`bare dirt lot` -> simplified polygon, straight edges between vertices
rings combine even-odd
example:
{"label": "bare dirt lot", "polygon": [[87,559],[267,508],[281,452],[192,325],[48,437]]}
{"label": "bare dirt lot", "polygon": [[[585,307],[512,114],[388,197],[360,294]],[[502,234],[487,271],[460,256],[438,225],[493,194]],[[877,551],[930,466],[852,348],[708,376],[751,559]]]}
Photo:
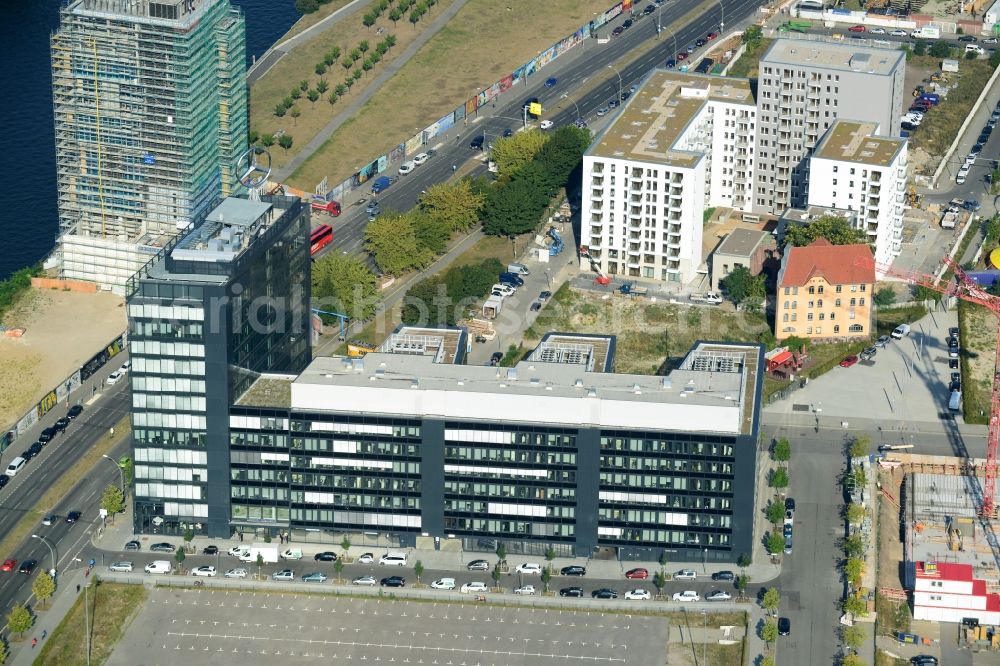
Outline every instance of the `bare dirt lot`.
{"label": "bare dirt lot", "polygon": [[45,394],[125,329],[126,319],[122,298],[109,293],[85,294],[67,291],[31,289],[2,321],[4,326],[26,328],[22,338],[0,337],[0,428],[10,425]]}

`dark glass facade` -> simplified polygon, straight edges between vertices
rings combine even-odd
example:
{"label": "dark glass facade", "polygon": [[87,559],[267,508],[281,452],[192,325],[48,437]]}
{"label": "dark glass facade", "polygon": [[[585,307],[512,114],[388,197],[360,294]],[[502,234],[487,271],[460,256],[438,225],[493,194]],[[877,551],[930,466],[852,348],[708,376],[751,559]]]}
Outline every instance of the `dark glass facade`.
{"label": "dark glass facade", "polygon": [[269,223],[258,228],[246,247],[227,261],[203,260],[172,251],[185,245],[184,239],[170,246],[130,281],[127,292],[132,395],[133,457],[135,465],[135,530],[139,533],[178,534],[188,530],[221,538],[231,534],[229,502],[230,489],[229,406],[261,373],[297,374],[309,364],[309,209],[297,199],[278,197],[265,201],[272,205]]}

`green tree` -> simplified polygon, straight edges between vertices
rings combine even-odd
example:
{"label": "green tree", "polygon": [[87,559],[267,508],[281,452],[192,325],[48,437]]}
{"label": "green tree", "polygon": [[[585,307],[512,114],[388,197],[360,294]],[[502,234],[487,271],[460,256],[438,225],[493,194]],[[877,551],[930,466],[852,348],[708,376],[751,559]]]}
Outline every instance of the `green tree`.
{"label": "green tree", "polygon": [[416,23],[420,21],[420,13],[415,9],[410,12],[408,19],[411,24],[415,27]]}
{"label": "green tree", "polygon": [[346,70],[350,70],[354,62],[349,55],[345,55],[340,62],[341,66]]}
{"label": "green tree", "polygon": [[332,105],[334,105],[339,101],[340,97],[337,92],[331,91],[327,98],[328,102]]}
{"label": "green tree", "polygon": [[855,650],[859,649],[864,643],[866,639],[866,633],[860,626],[856,625],[850,626],[841,626],[841,639],[845,645]]}
{"label": "green tree", "polygon": [[736,578],[735,586],[741,595],[745,592],[748,585],[749,579],[748,575],[741,575]]}
{"label": "green tree", "polygon": [[865,571],[864,560],[861,558],[848,558],[844,566],[845,576],[850,584],[856,589],[860,586]]}
{"label": "green tree", "polygon": [[661,568],[666,567],[669,561],[669,554],[664,550],[660,552],[658,559],[658,563]]}
{"label": "green tree", "polygon": [[786,468],[782,467],[779,467],[772,471],[769,476],[769,485],[773,488],[779,489],[786,488],[790,482]]}
{"label": "green tree", "polygon": [[771,643],[775,642],[778,636],[778,630],[776,622],[772,619],[767,619],[761,628],[761,637],[769,647]]}
{"label": "green tree", "polygon": [[303,91],[296,87],[290,91],[289,95],[293,100],[297,100],[301,98]]}
{"label": "green tree", "polygon": [[[257,576],[259,580],[261,576],[261,569],[264,563],[263,557],[261,553],[258,553],[256,559],[256,564],[258,568],[258,572]],[[266,538],[264,542],[269,542]]]}
{"label": "green tree", "polygon": [[362,58],[362,51],[358,47],[351,49],[348,56],[352,59],[352,63],[357,61]]}
{"label": "green tree", "polygon": [[342,579],[342,573],[345,565],[342,559],[337,559],[334,563],[334,569],[337,576],[337,580],[339,583]]}
{"label": "green tree", "polygon": [[316,12],[319,8],[319,4],[318,0],[295,0],[295,6],[298,12],[304,15]]}
{"label": "green tree", "polygon": [[787,462],[790,460],[791,452],[791,444],[787,438],[782,437],[774,443],[772,454],[774,460],[780,462]]}
{"label": "green tree", "polygon": [[302,92],[305,92],[309,87],[309,82],[307,79],[300,80],[298,85],[298,89]]}
{"label": "green tree", "polygon": [[113,524],[115,515],[125,511],[126,505],[124,496],[121,490],[117,485],[109,484],[102,493],[100,506],[108,512]]}
{"label": "green tree", "polygon": [[894,290],[889,287],[884,287],[877,290],[874,297],[875,304],[881,307],[885,307],[893,305],[896,300],[896,295]]}
{"label": "green tree", "polygon": [[499,563],[504,563],[506,560],[508,552],[504,543],[503,542],[499,542],[495,551],[496,556],[497,555]]}
{"label": "green tree", "polygon": [[737,566],[744,570],[751,565],[751,559],[747,553],[741,553],[737,559]]}
{"label": "green tree", "polygon": [[843,657],[841,662],[841,666],[867,666],[866,662],[859,656],[855,654],[849,654]]}
{"label": "green tree", "polygon": [[551,564],[556,557],[556,551],[552,546],[548,546],[544,554],[544,557],[547,563],[547,568],[551,568]]}
{"label": "green tree", "polygon": [[297,106],[290,109],[290,114],[293,119],[293,125],[297,123],[297,119],[302,115],[300,110]]}
{"label": "green tree", "polygon": [[377,19],[377,15],[373,12],[367,12],[363,17],[362,21],[364,26],[370,28],[376,23]]}
{"label": "green tree", "polygon": [[852,440],[849,450],[850,458],[856,458],[867,457],[870,453],[871,439],[868,435],[856,435]]}
{"label": "green tree", "polygon": [[762,28],[757,25],[751,25],[746,28],[741,38],[742,43],[746,45],[746,53],[752,53],[760,46],[763,35]]}
{"label": "green tree", "polygon": [[286,151],[292,147],[293,143],[293,137],[286,133],[281,136],[278,140],[278,145]]}
{"label": "green tree", "polygon": [[283,117],[286,112],[286,107],[282,104],[278,104],[274,110],[274,115],[277,117]]}
{"label": "green tree", "polygon": [[[346,557],[350,548],[351,548],[352,543],[349,536],[345,535],[342,539],[340,545],[344,553],[343,557]],[[352,258],[357,261],[356,257],[350,257]],[[365,268],[367,269],[367,265]]]}
{"label": "green tree", "polygon": [[316,88],[317,92],[321,94],[325,93],[329,88],[328,82],[324,79],[320,79],[317,83]]}
{"label": "green tree", "polygon": [[948,58],[951,54],[951,47],[947,42],[941,41],[937,41],[928,49],[928,55],[935,58]]}
{"label": "green tree", "polygon": [[865,551],[865,544],[860,534],[853,534],[843,540],[842,545],[845,555],[849,558],[861,557]]}
{"label": "green tree", "polygon": [[782,552],[784,547],[784,539],[781,533],[775,531],[771,531],[766,540],[766,547],[769,553],[776,555]]}
{"label": "green tree", "polygon": [[414,572],[417,583],[419,584],[420,578],[424,571],[424,566],[421,560],[417,560],[414,566]]}
{"label": "green tree", "polygon": [[496,164],[499,176],[509,176],[525,165],[531,163],[539,153],[547,142],[549,137],[546,133],[535,129],[516,133],[510,137],[500,138],[493,142],[491,153],[491,159]]}
{"label": "green tree", "polygon": [[780,604],[781,599],[779,589],[771,587],[766,590],[762,600],[762,607],[771,614],[775,614]]}
{"label": "green tree", "polygon": [[523,181],[512,181],[501,187],[496,187],[488,192],[483,206],[484,230],[488,235],[513,236],[531,231],[538,225],[541,213],[547,202],[547,198],[544,193],[530,183]]}
{"label": "green tree", "polygon": [[342,96],[346,95],[349,89],[347,85],[343,84],[339,84],[335,87],[334,91],[338,97],[342,97]]}
{"label": "green tree", "polygon": [[454,183],[440,183],[428,187],[425,193],[420,196],[419,203],[420,209],[430,217],[442,221],[450,231],[463,231],[470,228],[479,221],[479,212],[485,200],[482,194],[473,192],[470,182],[465,178]]}
{"label": "green tree", "polygon": [[542,572],[540,577],[543,584],[543,592],[546,593],[548,592],[548,585],[552,578],[552,574],[550,569],[547,566]]}
{"label": "green tree", "polygon": [[367,40],[363,40],[359,42],[357,49],[358,48],[362,53],[366,53],[370,49],[370,45]]}
{"label": "green tree", "polygon": [[914,44],[913,51],[914,56],[923,56],[927,54],[927,42],[919,40]]}
{"label": "green tree", "polygon": [[389,34],[383,41],[390,49],[395,46],[397,42],[397,38],[393,35]]}
{"label": "green tree", "polygon": [[9,650],[7,642],[4,639],[0,638],[0,665],[6,664],[9,657]]}
{"label": "green tree", "polygon": [[425,266],[431,258],[431,253],[420,248],[417,238],[416,230],[410,216],[398,214],[383,214],[368,224],[365,231],[365,247],[383,273],[396,276],[400,275],[408,269]]}
{"label": "green tree", "polygon": [[798,246],[807,246],[819,238],[824,238],[833,245],[839,245],[862,244],[866,242],[865,231],[853,228],[844,218],[837,216],[823,216],[807,224],[793,224],[788,226],[784,239],[785,245]]}
{"label": "green tree", "polygon": [[317,258],[312,267],[312,298],[320,309],[346,314],[351,321],[368,321],[374,316],[381,297],[376,277],[365,261],[356,255],[332,252]]}
{"label": "green tree", "polygon": [[365,58],[362,64],[362,68],[364,72],[368,72],[374,68],[374,64],[371,58]]}
{"label": "green tree", "polygon": [[409,214],[412,219],[418,242],[420,248],[427,251],[433,256],[444,254],[451,236],[451,230],[444,221],[432,217],[419,211],[412,211]]}
{"label": "green tree", "polygon": [[330,51],[324,54],[323,60],[324,64],[329,68],[335,64],[339,56],[339,52]]}
{"label": "green tree", "polygon": [[939,292],[923,285],[918,285],[913,288],[914,300],[919,302],[930,301],[939,302],[942,296]]}
{"label": "green tree", "polygon": [[765,279],[763,274],[754,276],[747,267],[739,266],[723,279],[722,285],[730,298],[735,304],[740,305],[751,311],[759,311],[766,296]]}
{"label": "green tree", "polygon": [[357,68],[353,70],[352,75],[351,75],[354,80],[357,81],[361,79],[363,75],[363,71],[361,68]]}
{"label": "green tree", "polygon": [[291,108],[294,105],[295,101],[290,95],[283,98],[281,104],[287,109]]}
{"label": "green tree", "polygon": [[315,103],[319,99],[320,95],[318,91],[314,89],[310,89],[307,93],[307,98],[311,103]]}
{"label": "green tree", "polygon": [[177,563],[179,568],[182,569],[186,556],[185,550],[182,547],[175,552],[175,559]]}
{"label": "green tree", "polygon": [[662,591],[665,587],[667,582],[666,575],[662,570],[655,573],[653,577],[653,584],[657,591],[657,595],[658,597],[662,595]]}
{"label": "green tree", "polygon": [[263,147],[268,148],[274,145],[275,141],[274,135],[270,133],[263,133],[259,139],[260,143]]}
{"label": "green tree", "polygon": [[16,634],[20,637],[34,625],[34,617],[28,609],[23,605],[18,604],[13,607],[6,617],[7,623],[7,627],[12,633]]}
{"label": "green tree", "polygon": [[43,607],[52,596],[56,589],[54,579],[46,572],[41,572],[36,577],[32,585],[32,592]]}
{"label": "green tree", "polygon": [[316,74],[321,76],[326,73],[327,69],[325,63],[321,62],[315,64],[314,70]]}
{"label": "green tree", "polygon": [[784,513],[784,508],[782,503],[772,501],[767,505],[765,513],[768,521],[773,524],[777,524],[783,521]]}
{"label": "green tree", "polygon": [[248,131],[248,144],[252,146],[258,142],[259,138],[259,132],[252,129]]}
{"label": "green tree", "polygon": [[496,567],[492,570],[491,577],[494,583],[494,588],[499,588],[499,583],[502,577],[502,574],[499,568]]}
{"label": "green tree", "polygon": [[864,600],[853,594],[852,594],[843,600],[842,605],[843,611],[858,617],[863,617],[868,615],[867,604]]}
{"label": "green tree", "polygon": [[979,56],[978,52],[972,51],[967,51],[964,56],[966,60],[976,60]]}
{"label": "green tree", "polygon": [[863,506],[852,502],[847,508],[846,513],[846,517],[849,524],[856,527],[862,524],[866,516],[866,511]]}
{"label": "green tree", "polygon": [[389,18],[395,25],[402,17],[402,12],[398,7],[392,9],[389,14]]}

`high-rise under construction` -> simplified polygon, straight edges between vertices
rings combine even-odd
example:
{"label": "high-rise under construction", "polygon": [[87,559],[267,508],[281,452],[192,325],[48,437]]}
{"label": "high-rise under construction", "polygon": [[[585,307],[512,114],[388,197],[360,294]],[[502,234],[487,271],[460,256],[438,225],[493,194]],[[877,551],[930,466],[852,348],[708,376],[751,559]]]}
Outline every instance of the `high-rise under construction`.
{"label": "high-rise under construction", "polygon": [[51,39],[62,275],[119,288],[150,257],[149,248],[160,246],[179,230],[204,217],[220,199],[239,187],[237,162],[247,146],[247,104],[244,17],[226,0],[70,0],[60,10],[60,27]]}

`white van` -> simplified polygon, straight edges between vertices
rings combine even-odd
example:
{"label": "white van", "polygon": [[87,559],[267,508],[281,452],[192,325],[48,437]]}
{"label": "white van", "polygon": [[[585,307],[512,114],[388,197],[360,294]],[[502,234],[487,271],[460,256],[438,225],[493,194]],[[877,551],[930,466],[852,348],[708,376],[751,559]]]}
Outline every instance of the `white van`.
{"label": "white van", "polygon": [[901,324],[894,329],[890,334],[892,338],[897,340],[901,339],[909,334],[910,330],[910,326],[907,324]]}
{"label": "white van", "polygon": [[380,557],[379,564],[382,565],[406,566],[407,562],[407,555],[405,552],[395,551],[390,551]]}
{"label": "white van", "polygon": [[148,574],[170,574],[172,570],[171,562],[167,560],[156,560],[145,566],[144,571]]}
{"label": "white van", "polygon": [[6,476],[13,477],[22,469],[23,469],[27,462],[25,458],[18,456],[12,460],[5,472]]}
{"label": "white van", "polygon": [[516,263],[509,263],[506,271],[518,275],[524,275],[526,276],[530,274],[529,270],[524,264]]}
{"label": "white van", "polygon": [[951,392],[949,403],[949,409],[955,411],[960,411],[962,408],[962,393],[959,389]]}

